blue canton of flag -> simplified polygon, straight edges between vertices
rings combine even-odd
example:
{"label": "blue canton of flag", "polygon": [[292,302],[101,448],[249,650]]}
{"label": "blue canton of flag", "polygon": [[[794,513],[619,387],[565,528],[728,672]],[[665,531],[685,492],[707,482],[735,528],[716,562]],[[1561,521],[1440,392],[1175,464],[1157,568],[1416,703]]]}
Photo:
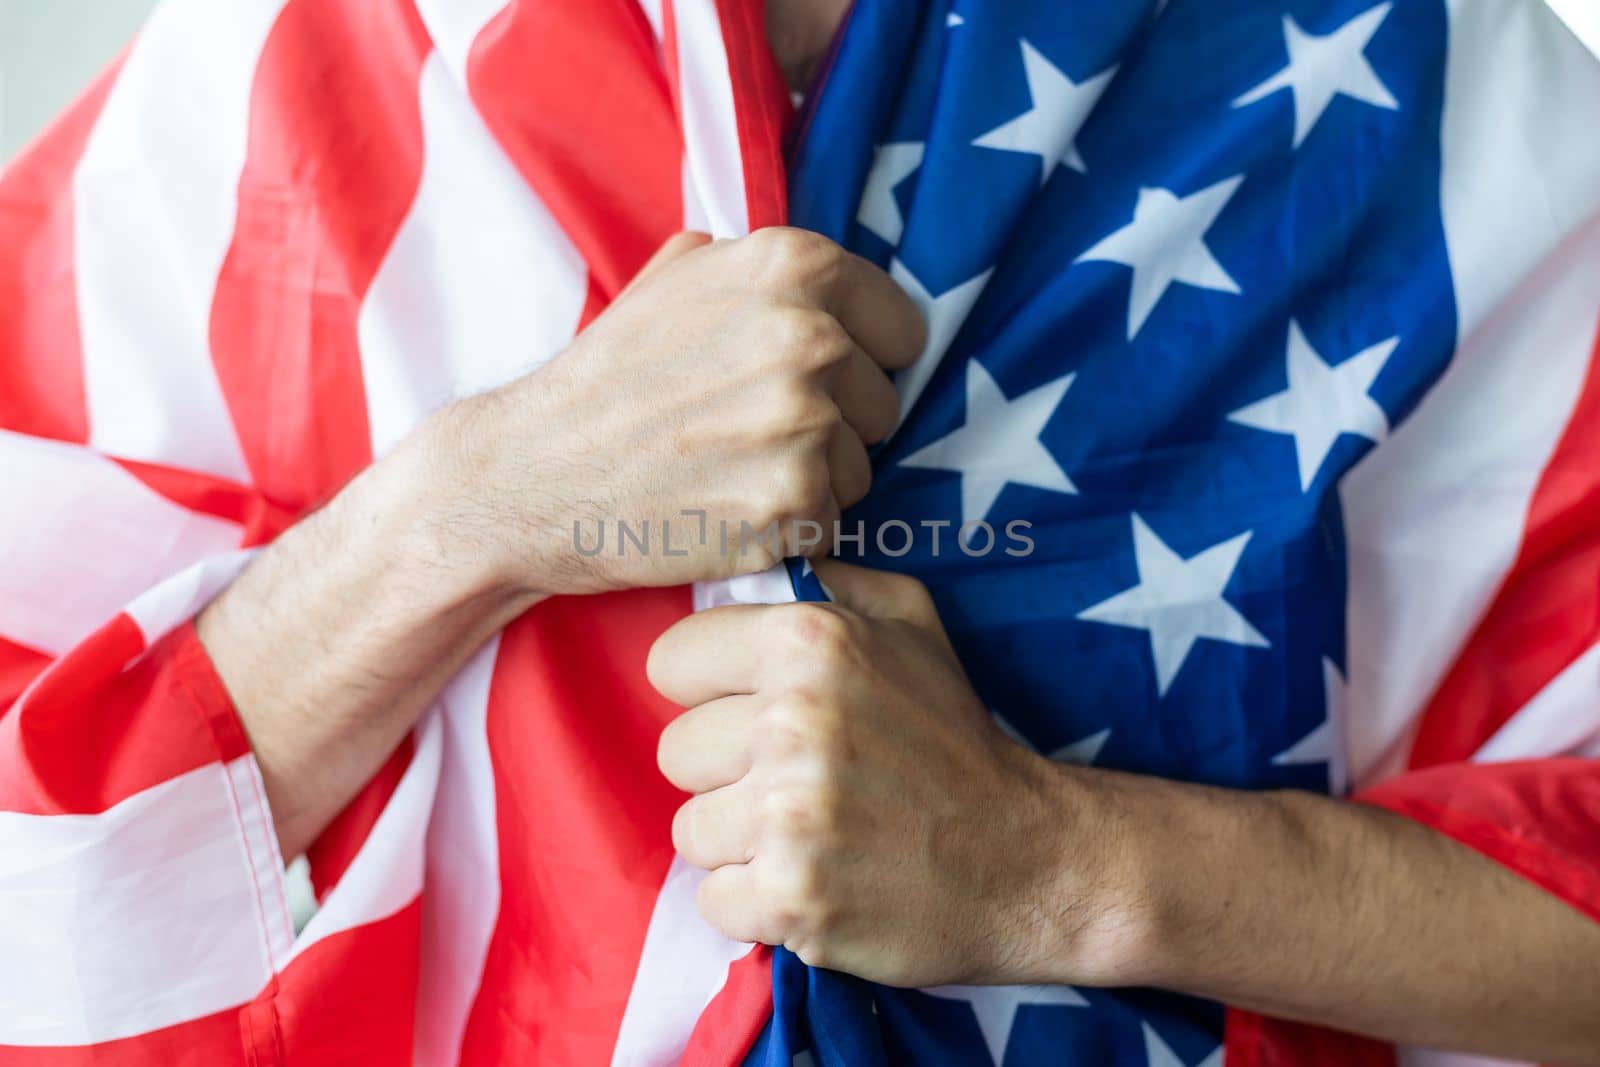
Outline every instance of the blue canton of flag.
{"label": "blue canton of flag", "polygon": [[[807,111],[792,170],[792,217],[885,266],[922,306],[930,325],[929,351],[899,379],[906,421],[875,457],[875,490],[846,520],[865,522],[862,563],[912,573],[927,583],[977,689],[1012,736],[1056,758],[1239,788],[1346,788],[1337,730],[1344,653],[1345,551],[1339,479],[1409,413],[1443,370],[1455,346],[1456,314],[1438,197],[1446,13],[1441,0],[1259,0],[1093,3],[1082,0],[859,0]],[[894,990],[807,968],[781,950],[774,961],[775,1016],[749,1059],[760,1064],[1056,1064],[1218,1067],[1223,1015],[1219,1005],[1151,991],[1027,987]],[[1007,525],[1021,521],[1032,550],[1021,557],[1000,551]],[[825,596],[806,566],[790,570],[801,599]]]}

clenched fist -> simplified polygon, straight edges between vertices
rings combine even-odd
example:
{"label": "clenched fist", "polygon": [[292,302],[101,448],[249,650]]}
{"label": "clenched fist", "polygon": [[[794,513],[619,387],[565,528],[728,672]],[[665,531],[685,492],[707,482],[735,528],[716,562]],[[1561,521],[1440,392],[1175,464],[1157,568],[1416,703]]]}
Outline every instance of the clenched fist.
{"label": "clenched fist", "polygon": [[667,728],[660,742],[659,764],[672,783],[696,795],[681,808],[674,823],[674,844],[686,860],[709,871],[698,897],[704,917],[730,938],[787,946],[807,962],[895,985],[1035,981],[1046,969],[1027,955],[1061,943],[1042,928],[1064,909],[1057,842],[1063,840],[1060,769],[1006,737],[969,687],[922,585],[907,578],[823,560],[816,569],[838,603],[722,607],[684,619],[660,638],[648,661],[651,680],[664,695],[690,709]]}
{"label": "clenched fist", "polygon": [[[924,343],[924,326],[915,305],[881,270],[815,233],[772,228],[732,242],[691,234],[670,241],[635,282],[562,354],[532,375],[447,410],[439,420],[468,482],[457,527],[505,573],[509,582],[540,593],[575,593],[702,580],[762,570],[816,536],[801,523],[828,524],[867,491],[871,477],[866,447],[890,433],[897,418],[897,395],[886,373],[915,361]],[[651,547],[621,546],[618,524],[651,529]],[[739,537],[776,525],[780,538]],[[662,523],[671,523],[671,544],[662,543]]]}

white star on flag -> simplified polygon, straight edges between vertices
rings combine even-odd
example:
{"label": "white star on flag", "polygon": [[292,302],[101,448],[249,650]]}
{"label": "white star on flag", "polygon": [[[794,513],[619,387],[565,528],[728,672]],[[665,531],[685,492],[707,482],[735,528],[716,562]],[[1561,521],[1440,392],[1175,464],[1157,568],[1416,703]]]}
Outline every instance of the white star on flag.
{"label": "white star on flag", "polygon": [[858,210],[857,221],[891,245],[898,245],[904,233],[904,218],[895,194],[895,188],[921,166],[926,146],[920,142],[898,142],[879,146],[866,182]]}
{"label": "white star on flag", "polygon": [[902,422],[911,409],[981,294],[993,272],[992,268],[934,297],[899,258],[891,262],[889,273],[922,312],[926,325],[928,341],[915,363],[896,374],[895,383],[900,395],[900,418]]}
{"label": "white star on flag", "polygon": [[1376,344],[1333,367],[1315,351],[1296,322],[1291,321],[1286,354],[1288,388],[1229,414],[1229,421],[1264,431],[1290,435],[1294,438],[1302,492],[1309,489],[1341,434],[1350,433],[1376,442],[1387,434],[1389,427],[1386,412],[1369,396],[1369,390],[1400,342],[1398,336]]}
{"label": "white star on flag", "polygon": [[1078,172],[1086,172],[1086,165],[1075,147],[1074,138],[1114,75],[1117,68],[1111,68],[1081,83],[1074,82],[1027,41],[1020,42],[1031,105],[1029,110],[974,140],[973,146],[1038,155],[1041,163],[1041,186],[1047,181],[1057,164],[1063,162]]}
{"label": "white star on flag", "polygon": [[1293,144],[1298,149],[1338,94],[1385,109],[1397,110],[1399,105],[1363,53],[1390,11],[1392,3],[1383,3],[1356,16],[1330,34],[1321,36],[1306,33],[1290,16],[1284,16],[1284,36],[1290,60],[1285,68],[1233,101],[1234,108],[1249,106],[1285,88],[1293,90],[1296,126]]}
{"label": "white star on flag", "polygon": [[[1142,1024],[1147,1062],[1147,1067],[1188,1067],[1183,1061],[1148,1023]],[[1223,1050],[1220,1046],[1195,1067],[1223,1067]]]}
{"label": "white star on flag", "polygon": [[1079,613],[1079,619],[1148,631],[1157,677],[1159,695],[1165,695],[1197,640],[1204,637],[1241,646],[1264,648],[1271,644],[1222,596],[1252,535],[1250,531],[1211,547],[1186,560],[1170,549],[1136,513],[1132,518],[1135,555],[1139,584]]}
{"label": "white star on flag", "polygon": [[998,384],[976,358],[966,364],[966,419],[962,426],[899,461],[902,466],[960,472],[963,523],[983,521],[1008,484],[1025,485],[1049,491],[1077,493],[1074,485],[1039,437],[1070,387],[1075,375],[1067,374],[1008,401]]}
{"label": "white star on flag", "polygon": [[1244,180],[1240,174],[1182,198],[1165,189],[1141,188],[1132,221],[1080,255],[1074,262],[1103,261],[1123,264],[1133,269],[1128,318],[1128,339],[1133,340],[1172,284],[1179,282],[1206,289],[1239,295],[1240,287],[1215,258],[1203,238]]}
{"label": "white star on flag", "polygon": [[937,997],[968,1002],[972,1008],[985,1043],[996,1067],[1003,1063],[1018,1009],[1024,1005],[1088,1007],[1088,1001],[1072,987],[1028,985],[1024,986],[947,986],[927,988],[921,992]]}
{"label": "white star on flag", "polygon": [[1330,794],[1343,797],[1348,788],[1348,761],[1342,727],[1347,685],[1339,669],[1330,659],[1323,659],[1326,717],[1322,723],[1293,746],[1272,758],[1271,763],[1276,766],[1327,764]]}

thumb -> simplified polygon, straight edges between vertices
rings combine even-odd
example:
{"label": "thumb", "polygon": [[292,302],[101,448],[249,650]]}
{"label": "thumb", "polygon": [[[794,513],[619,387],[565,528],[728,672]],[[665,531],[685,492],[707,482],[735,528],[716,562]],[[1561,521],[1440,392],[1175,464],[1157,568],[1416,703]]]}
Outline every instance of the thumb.
{"label": "thumb", "polygon": [[900,620],[932,633],[948,648],[949,643],[932,598],[921,582],[906,575],[857,566],[830,559],[813,562],[818,579],[835,602],[866,617]]}
{"label": "thumb", "polygon": [[676,234],[666,240],[636,274],[619,296],[624,295],[636,288],[640,283],[672,262],[700,248],[712,243],[713,240],[709,234],[695,231],[685,231]]}

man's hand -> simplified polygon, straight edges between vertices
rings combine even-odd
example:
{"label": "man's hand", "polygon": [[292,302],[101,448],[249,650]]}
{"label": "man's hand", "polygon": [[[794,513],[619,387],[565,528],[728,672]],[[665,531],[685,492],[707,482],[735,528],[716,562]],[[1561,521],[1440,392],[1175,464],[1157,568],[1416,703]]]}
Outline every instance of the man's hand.
{"label": "man's hand", "polygon": [[[761,539],[739,553],[740,521],[759,531],[776,521],[787,535],[801,519],[825,523],[865,493],[871,477],[865,447],[894,428],[898,399],[884,371],[911,363],[923,345],[923,324],[911,300],[880,270],[817,235],[772,229],[726,243],[688,234],[669,242],[640,278],[557,359],[526,377],[438,412],[322,509],[286,532],[198,620],[198,632],[239,711],[261,767],[283,850],[293,856],[309,844],[377,769],[452,675],[485,640],[545,595],[683,583],[761,569],[798,546]],[[652,526],[650,550],[618,553],[618,522]],[[606,526],[606,550],[586,557],[575,546],[574,523],[583,522],[586,550]],[[704,509],[709,534],[703,543],[685,509]],[[661,522],[673,522],[672,552],[661,543]],[[721,546],[721,522],[730,523],[729,550]]]}
{"label": "man's hand", "polygon": [[691,616],[661,636],[649,659],[650,679],[666,697],[691,709],[667,728],[660,743],[659,764],[672,783],[694,794],[675,817],[674,844],[687,861],[710,871],[700,888],[700,907],[711,924],[731,938],[787,946],[805,961],[895,985],[1020,981],[1030,966],[1017,948],[1040,942],[1047,898],[1060,888],[1041,878],[1052,866],[1040,844],[1060,838],[1054,768],[1004,735],[975,695],[957,662],[925,589],[912,579],[824,560],[817,571],[837,603],[723,607]]}
{"label": "man's hand", "polygon": [[[872,479],[866,448],[895,428],[898,398],[885,372],[914,362],[924,344],[924,326],[915,305],[883,271],[820,236],[793,229],[770,229],[730,242],[689,234],[668,243],[636,282],[560,356],[534,374],[446,413],[436,430],[463,459],[462,530],[487,532],[474,540],[513,585],[538,593],[569,593],[681,583],[761,570],[802,548],[808,521],[825,527],[866,493]],[[617,523],[651,527],[651,550],[619,552]],[[742,522],[758,534],[777,524],[780,540],[740,539]],[[664,520],[672,527],[672,556],[660,542]],[[594,553],[601,526],[606,528],[604,549]]]}
{"label": "man's hand", "polygon": [[691,708],[665,731],[658,756],[668,779],[695,795],[677,814],[673,842],[687,860],[710,871],[700,889],[700,908],[712,925],[733,939],[787,946],[807,962],[894,985],[962,983],[1154,986],[1397,1042],[1539,1062],[1600,1065],[1600,1016],[1593,1011],[1600,974],[1600,926],[1527,881],[1429,828],[1373,808],[1304,793],[1250,793],[1050,763],[1001,735],[963,677],[924,590],[908,579],[822,561],[817,571],[840,603],[726,607],[691,616],[663,635],[650,655],[650,678],[666,696]]}

